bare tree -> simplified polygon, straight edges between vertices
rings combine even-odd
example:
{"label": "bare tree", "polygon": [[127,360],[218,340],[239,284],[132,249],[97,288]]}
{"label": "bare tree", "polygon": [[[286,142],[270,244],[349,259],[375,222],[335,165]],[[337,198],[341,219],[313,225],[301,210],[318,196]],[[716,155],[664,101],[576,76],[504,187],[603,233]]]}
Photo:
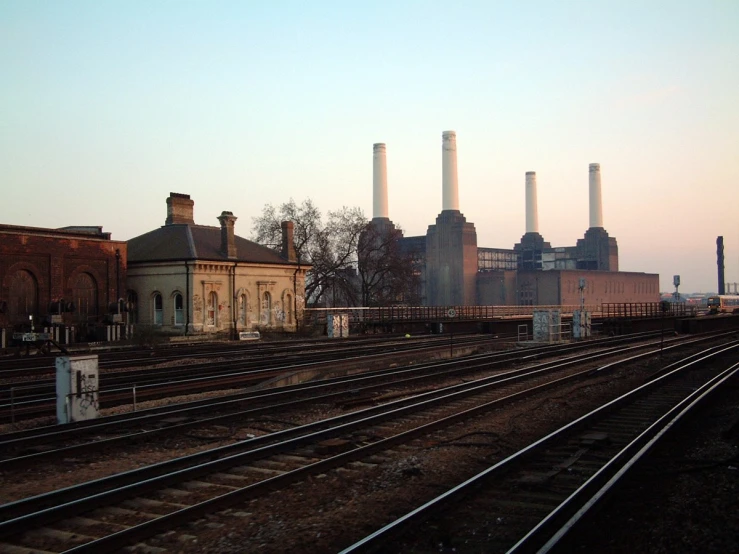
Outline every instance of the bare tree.
{"label": "bare tree", "polygon": [[299,263],[307,264],[311,262],[311,249],[314,245],[316,236],[322,231],[321,213],[319,209],[314,205],[310,199],[306,199],[299,205],[291,198],[289,202],[282,204],[277,211],[273,205],[265,205],[261,216],[253,218],[253,241],[279,251],[282,244],[282,237],[281,222],[286,221],[292,221],[294,226],[293,232],[294,245]]}
{"label": "bare tree", "polygon": [[360,238],[358,251],[359,265],[359,277],[361,289],[361,303],[365,306],[385,306],[402,304],[409,305],[417,305],[420,299],[418,293],[420,276],[413,263],[412,256],[402,249],[400,239],[404,236],[401,228],[381,223],[369,222],[364,229]]}
{"label": "bare tree", "polygon": [[398,239],[403,237],[402,229],[392,226],[368,222],[361,209],[344,207],[336,211],[329,212],[325,224],[318,208],[308,199],[299,204],[291,200],[277,208],[266,204],[261,216],[253,219],[253,236],[255,241],[277,250],[281,249],[281,222],[287,220],[294,223],[294,241],[298,262],[311,267],[306,276],[305,296],[307,302],[313,305],[340,306],[384,306],[396,304],[418,304],[418,274],[409,254],[403,251]]}
{"label": "bare tree", "polygon": [[353,293],[351,279],[346,278],[357,264],[357,247],[360,234],[367,222],[360,208],[345,208],[329,213],[326,223],[323,222],[320,211],[309,198],[298,205],[291,197],[289,202],[283,204],[277,209],[270,205],[265,206],[261,216],[253,219],[253,236],[255,241],[276,250],[281,250],[281,222],[288,220],[294,223],[294,243],[299,264],[312,265],[306,276],[305,299],[312,304],[332,304],[337,295],[356,303],[356,295]]}

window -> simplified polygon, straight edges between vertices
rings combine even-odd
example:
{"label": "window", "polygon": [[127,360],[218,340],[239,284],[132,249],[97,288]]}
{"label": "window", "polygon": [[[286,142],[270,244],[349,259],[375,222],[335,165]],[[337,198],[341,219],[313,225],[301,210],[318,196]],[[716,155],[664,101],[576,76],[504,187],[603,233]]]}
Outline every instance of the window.
{"label": "window", "polygon": [[294,305],[292,295],[288,294],[285,295],[284,307],[285,323],[290,324],[293,322],[293,311]]}
{"label": "window", "polygon": [[238,323],[242,326],[246,326],[247,322],[247,298],[245,294],[240,294],[238,301]]}
{"label": "window", "polygon": [[271,322],[270,314],[271,316],[271,296],[269,292],[265,292],[262,299],[262,303],[261,322],[264,325],[269,325]]}
{"label": "window", "polygon": [[184,325],[184,310],[183,295],[177,292],[174,296],[174,326],[180,326]]}
{"label": "window", "polygon": [[155,292],[153,299],[153,305],[154,309],[153,318],[153,324],[159,326],[163,325],[163,302],[161,294]]}
{"label": "window", "polygon": [[217,325],[217,304],[218,306],[217,294],[214,292],[209,292],[208,299],[206,315],[206,325],[213,326]]}

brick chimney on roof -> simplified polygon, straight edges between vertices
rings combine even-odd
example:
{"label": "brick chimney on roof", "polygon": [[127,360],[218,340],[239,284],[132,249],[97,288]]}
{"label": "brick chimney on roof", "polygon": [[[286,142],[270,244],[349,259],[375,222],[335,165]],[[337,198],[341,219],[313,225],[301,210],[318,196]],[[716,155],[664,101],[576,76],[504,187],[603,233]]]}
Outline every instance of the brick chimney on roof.
{"label": "brick chimney on roof", "polygon": [[171,192],[166,201],[167,205],[167,218],[164,225],[183,224],[194,224],[193,213],[194,201],[190,199],[190,195]]}
{"label": "brick chimney on roof", "polygon": [[235,259],[237,255],[234,230],[235,222],[237,218],[229,211],[223,211],[221,215],[218,218],[221,225],[221,246],[220,250],[223,255],[230,259]]}
{"label": "brick chimney on roof", "polygon": [[281,223],[282,235],[282,248],[281,255],[289,261],[292,262],[297,262],[297,255],[294,243],[294,224],[290,221],[284,221]]}

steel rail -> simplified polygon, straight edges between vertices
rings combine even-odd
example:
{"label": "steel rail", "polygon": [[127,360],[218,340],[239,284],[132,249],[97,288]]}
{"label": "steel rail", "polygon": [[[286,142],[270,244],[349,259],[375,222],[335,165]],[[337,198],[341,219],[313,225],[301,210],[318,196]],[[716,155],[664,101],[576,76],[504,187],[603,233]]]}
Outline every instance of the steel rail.
{"label": "steel rail", "polygon": [[[7,449],[33,446],[37,447],[43,439],[47,445],[63,440],[69,440],[84,434],[112,432],[119,427],[129,427],[133,424],[156,424],[159,419],[177,417],[191,417],[203,411],[208,413],[260,400],[280,399],[305,394],[311,394],[310,398],[299,398],[278,404],[280,409],[295,407],[302,404],[333,399],[349,394],[353,396],[391,386],[395,387],[407,385],[423,380],[436,379],[483,370],[492,370],[494,366],[517,361],[518,352],[487,355],[479,355],[451,362],[438,362],[389,371],[383,370],[364,373],[356,376],[331,379],[324,382],[302,384],[281,388],[276,391],[262,391],[240,395],[236,398],[210,400],[193,408],[181,407],[138,413],[141,415],[123,418],[119,416],[82,427],[45,428],[0,436],[0,445]],[[232,412],[153,429],[63,447],[27,455],[0,460],[0,469],[58,455],[67,455],[82,450],[88,450],[93,445],[106,446],[139,438],[210,424],[220,423],[268,412],[276,408],[268,404],[244,411]],[[550,367],[560,366],[563,362],[576,363],[586,360],[593,355],[579,355],[569,359],[550,362]],[[711,339],[701,338],[681,342],[674,347],[684,347]],[[654,345],[648,343],[629,347],[633,349],[647,348]],[[599,358],[608,355],[607,350],[596,353]],[[623,351],[611,346],[616,354]],[[315,395],[323,391],[330,391],[325,394]]]}
{"label": "steel rail", "polygon": [[[585,518],[589,511],[613,489],[619,486],[625,476],[644,457],[676,426],[681,419],[689,415],[708,398],[718,390],[726,385],[727,381],[739,373],[739,362],[720,373],[682,400],[625,447],[613,458],[508,551],[512,554],[534,551],[544,554],[553,548]],[[696,360],[690,363],[696,363],[701,360]]]}
{"label": "steel rail", "polygon": [[[149,383],[140,384],[134,379],[123,377],[125,385],[119,384],[114,388],[105,388],[100,391],[100,402],[114,406],[128,403],[133,385],[136,386],[138,400],[158,399],[170,393],[191,394],[193,389],[201,391],[253,385],[272,376],[278,376],[286,372],[295,372],[312,369],[316,367],[325,368],[327,361],[333,361],[333,370],[340,364],[356,364],[396,356],[400,353],[407,355],[443,351],[449,348],[448,343],[430,346],[420,345],[380,352],[372,350],[364,354],[353,351],[347,352],[348,356],[339,360],[326,353],[319,354],[307,361],[288,365],[279,365],[265,369],[242,369],[232,367],[229,362],[207,364],[215,371],[207,375],[174,379],[154,370],[149,370],[151,377],[144,380]],[[53,414],[56,408],[56,396],[43,396],[39,398],[28,395],[9,403],[0,404],[0,416],[9,417],[12,412],[17,420],[21,416],[28,417]],[[483,337],[477,340],[456,344],[456,348],[488,343],[490,337]],[[249,363],[246,367],[263,367],[265,363]],[[45,386],[53,390],[53,386],[50,384]]]}
{"label": "steel rail", "polygon": [[[633,340],[634,335],[625,335],[627,336],[604,339],[597,341],[586,341],[569,344],[565,346],[557,345],[549,345],[541,347],[534,347],[529,351],[532,359],[536,358],[539,353],[546,353],[552,350],[576,350],[596,346],[604,341],[613,344],[618,344],[624,341]],[[25,414],[38,415],[36,411],[30,412],[41,403],[48,406],[51,414],[56,405],[56,397],[47,397],[41,400],[15,402],[13,410],[10,404],[0,404],[0,410],[5,410],[7,416],[12,410],[17,418]],[[263,379],[275,372],[298,372],[304,370],[308,370],[317,366],[325,369],[325,364],[318,362],[307,362],[303,364],[295,364],[267,370],[261,375]],[[146,398],[149,390],[158,389],[150,395],[158,398],[170,391],[171,384],[167,381],[152,384],[137,386],[137,393],[142,394],[141,398]],[[346,364],[363,362],[382,359],[385,357],[397,355],[397,351],[389,353],[378,353],[352,358],[347,358],[337,363]],[[109,389],[105,393],[130,396],[131,386],[125,388]],[[210,379],[217,379],[221,377],[205,376],[200,378],[187,380],[191,384],[206,382]],[[241,376],[242,372],[236,371],[232,374],[227,374],[226,377],[233,375],[235,379]],[[643,337],[656,336],[656,332],[635,335]],[[444,345],[436,347],[428,347],[432,350],[439,349],[445,349]],[[123,401],[113,405],[120,405],[125,403]],[[186,387],[183,392],[190,392]],[[229,385],[236,386],[232,381]],[[413,352],[423,352],[417,349]],[[239,383],[243,386],[247,383]],[[336,366],[331,367],[335,370]]]}
{"label": "steel rail", "polygon": [[667,378],[672,377],[695,365],[739,347],[739,341],[735,341],[724,348],[700,357],[691,356],[691,360],[657,379],[649,381],[633,390],[610,401],[552,432],[461,483],[346,548],[342,550],[340,554],[364,552],[373,552],[408,527],[428,518],[442,510],[446,506],[457,501],[475,487],[482,485],[485,481],[498,476],[537,451],[601,416],[660,386]]}
{"label": "steel rail", "polygon": [[[56,507],[49,507],[38,512],[21,516],[0,524],[0,534],[5,536],[30,523],[43,524],[76,513],[87,511],[97,506],[109,504],[112,497],[119,500],[137,494],[142,494],[148,487],[161,486],[242,464],[251,456],[263,456],[269,451],[278,452],[287,447],[284,443],[265,446],[252,451],[234,455],[229,458],[211,461],[194,468],[188,468],[177,470],[173,473],[147,478],[145,468],[128,473],[147,480],[143,482],[134,480],[128,485],[120,487],[111,491],[98,493],[91,497],[78,499]],[[302,427],[311,434],[296,437],[292,443],[300,444],[344,432],[369,423],[376,424],[381,421],[416,409],[420,406],[429,407],[459,396],[460,392],[398,408],[399,402],[390,403],[392,410],[383,412],[376,408],[367,409],[349,416],[361,418],[350,422],[345,415]],[[481,412],[510,399],[522,397],[520,392],[476,408],[469,409],[444,420],[443,425]],[[356,456],[361,457],[367,455],[371,447],[386,448],[389,442],[407,440],[408,432],[403,434],[354,451]],[[50,499],[56,493],[49,493],[40,497],[16,502],[13,506],[6,504],[5,508],[13,508]],[[331,423],[342,420],[338,427],[315,430],[321,423]],[[430,424],[411,431],[418,433],[430,431]],[[285,435],[297,431],[293,429],[286,432],[278,432],[273,435]],[[540,391],[552,385],[537,385],[535,390]],[[75,489],[79,490],[84,487],[76,486],[57,492],[63,492]],[[239,496],[228,493],[229,502]],[[582,371],[578,376],[593,375],[588,371]],[[160,468],[165,464],[172,465],[171,461],[156,465]],[[86,494],[90,493],[91,484],[88,482]],[[92,486],[109,479],[92,482]],[[273,477],[268,483],[277,483]],[[371,416],[367,415],[373,412],[378,412]],[[332,458],[336,464],[339,460]]]}

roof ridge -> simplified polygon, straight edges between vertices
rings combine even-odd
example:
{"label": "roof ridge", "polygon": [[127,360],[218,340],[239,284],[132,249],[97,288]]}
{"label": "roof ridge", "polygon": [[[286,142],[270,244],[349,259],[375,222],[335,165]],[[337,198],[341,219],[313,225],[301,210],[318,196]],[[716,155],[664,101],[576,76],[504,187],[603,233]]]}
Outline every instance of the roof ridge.
{"label": "roof ridge", "polygon": [[197,259],[197,250],[195,244],[194,238],[193,238],[190,226],[188,224],[186,234],[188,242],[188,246],[191,253],[192,259]]}

